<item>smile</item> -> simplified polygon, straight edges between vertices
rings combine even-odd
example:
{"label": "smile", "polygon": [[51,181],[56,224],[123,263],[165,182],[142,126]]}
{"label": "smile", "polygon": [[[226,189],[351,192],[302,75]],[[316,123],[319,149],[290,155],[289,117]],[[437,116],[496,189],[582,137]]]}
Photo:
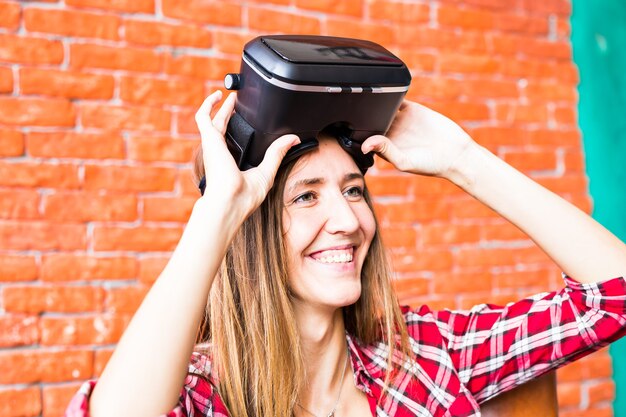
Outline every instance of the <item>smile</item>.
{"label": "smile", "polygon": [[353,248],[348,248],[350,249],[320,251],[311,255],[312,258],[319,262],[328,264],[333,263],[348,263],[352,262],[353,258]]}

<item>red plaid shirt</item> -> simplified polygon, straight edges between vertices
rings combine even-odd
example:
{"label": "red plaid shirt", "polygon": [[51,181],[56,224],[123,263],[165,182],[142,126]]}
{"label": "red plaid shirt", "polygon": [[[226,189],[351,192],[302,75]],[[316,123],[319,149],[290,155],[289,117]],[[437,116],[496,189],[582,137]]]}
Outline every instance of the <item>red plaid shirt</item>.
{"label": "red plaid shirt", "polygon": [[[569,363],[602,347],[626,334],[626,279],[618,278],[594,284],[582,284],[565,277],[566,287],[558,292],[544,293],[501,307],[484,304],[467,311],[432,311],[425,306],[413,311],[403,308],[415,361],[393,380],[389,391],[382,393],[388,350],[384,344],[363,345],[347,334],[347,338],[355,379],[355,385],[367,395],[373,416],[480,416],[479,404],[499,394],[551,370]],[[206,355],[193,353],[178,406],[162,417],[205,416],[224,417],[228,414],[219,395],[211,382],[211,363]],[[65,417],[88,416],[88,399],[96,381],[87,381],[71,401]]]}

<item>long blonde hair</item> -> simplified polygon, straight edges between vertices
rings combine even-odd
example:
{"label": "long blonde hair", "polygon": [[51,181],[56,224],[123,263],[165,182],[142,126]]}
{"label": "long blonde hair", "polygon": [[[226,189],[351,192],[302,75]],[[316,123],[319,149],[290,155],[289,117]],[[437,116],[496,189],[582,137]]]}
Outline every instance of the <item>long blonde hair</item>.
{"label": "long blonde hair", "polygon": [[[305,376],[299,334],[294,315],[288,283],[286,250],[282,232],[283,192],[287,178],[296,161],[292,161],[279,170],[272,188],[263,203],[243,224],[230,245],[212,287],[206,314],[198,332],[197,343],[211,342],[211,355],[217,375],[219,394],[233,417],[280,416],[288,417],[292,415]],[[405,358],[410,352],[406,327],[390,282],[391,272],[377,225],[376,230],[362,269],[362,292],[359,301],[343,310],[346,331],[361,343],[368,344],[382,342],[389,346],[385,386],[389,382],[398,366],[393,354],[402,353]],[[201,149],[197,150],[194,171],[197,181],[204,173]],[[366,188],[365,199],[373,212],[371,199]]]}

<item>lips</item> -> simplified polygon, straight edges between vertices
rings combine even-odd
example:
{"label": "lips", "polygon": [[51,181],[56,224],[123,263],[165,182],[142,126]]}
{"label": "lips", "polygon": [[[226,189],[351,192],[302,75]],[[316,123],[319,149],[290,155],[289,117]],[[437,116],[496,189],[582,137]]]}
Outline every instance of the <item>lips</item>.
{"label": "lips", "polygon": [[354,247],[352,246],[341,248],[336,248],[324,250],[312,253],[309,256],[319,262],[328,264],[335,263],[349,263],[353,261]]}

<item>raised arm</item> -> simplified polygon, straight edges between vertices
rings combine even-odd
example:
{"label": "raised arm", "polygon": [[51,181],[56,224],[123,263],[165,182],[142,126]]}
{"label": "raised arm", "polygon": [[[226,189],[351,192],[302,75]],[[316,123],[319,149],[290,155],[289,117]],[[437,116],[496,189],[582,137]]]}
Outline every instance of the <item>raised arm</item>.
{"label": "raised arm", "polygon": [[184,232],[172,256],[133,317],[95,387],[90,400],[90,415],[94,417],[120,416],[147,417],[167,413],[176,405],[183,384],[198,328],[208,297],[211,286],[229,243],[244,220],[262,202],[270,188],[281,160],[289,148],[300,140],[294,135],[284,136],[273,143],[261,165],[244,173],[240,172],[225,145],[223,136],[234,105],[235,95],[229,96],[212,121],[210,117],[211,108],[220,100],[221,94],[217,92],[208,97],[197,112],[196,119],[202,137],[203,157],[207,181],[205,194],[196,203]]}
{"label": "raised arm", "polygon": [[362,148],[364,152],[374,151],[403,171],[446,178],[454,183],[519,227],[568,275],[580,282],[596,282],[626,274],[626,245],[593,219],[570,203],[533,181],[473,141],[466,132],[448,118],[419,104],[405,101],[401,107],[387,136],[374,136],[365,141]]}

